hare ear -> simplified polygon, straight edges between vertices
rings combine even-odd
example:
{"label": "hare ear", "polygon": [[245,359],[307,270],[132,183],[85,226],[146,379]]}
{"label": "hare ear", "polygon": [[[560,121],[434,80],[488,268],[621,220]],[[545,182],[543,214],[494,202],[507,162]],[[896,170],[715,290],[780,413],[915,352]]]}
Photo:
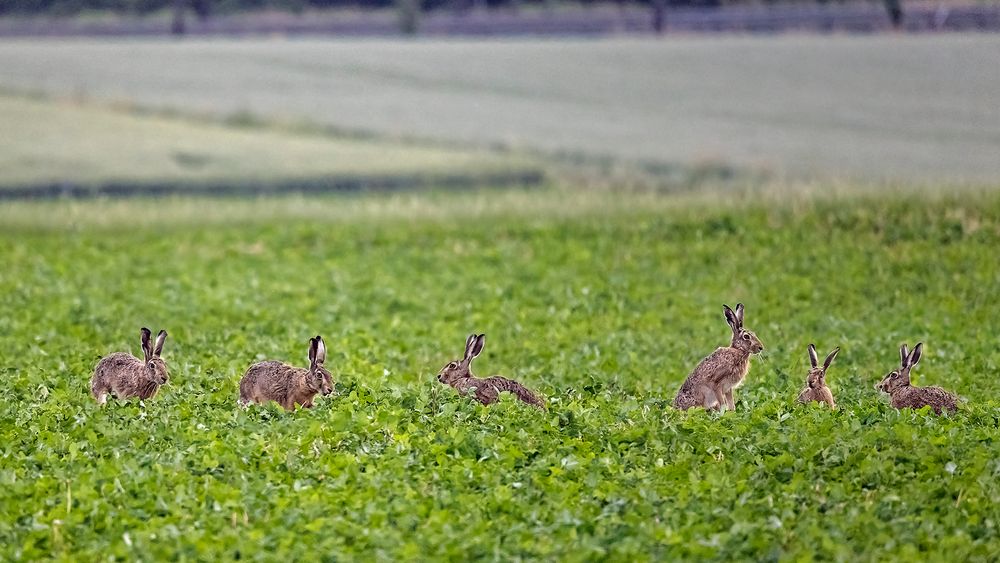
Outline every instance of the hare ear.
{"label": "hare ear", "polygon": [[739,322],[738,318],[736,314],[729,306],[724,304],[724,311],[727,322],[735,334],[739,331]]}
{"label": "hare ear", "polygon": [[907,361],[909,353],[905,343],[901,345],[900,351],[901,367],[905,368],[907,365]]}
{"label": "hare ear", "polygon": [[148,362],[152,356],[152,350],[150,346],[150,341],[151,333],[150,329],[144,327],[140,329],[141,339],[141,347],[144,354],[144,361]]}
{"label": "hare ear", "polygon": [[152,357],[160,357],[165,340],[167,336],[167,332],[161,329],[158,334],[152,352]]}
{"label": "hare ear", "polygon": [[814,368],[818,366],[818,358],[814,344],[808,344],[808,352],[810,360],[811,366]]}
{"label": "hare ear", "polygon": [[479,356],[482,351],[484,347],[485,341],[485,334],[481,334],[477,336],[472,348],[471,359]]}
{"label": "hare ear", "polygon": [[738,327],[741,328],[744,326],[744,306],[742,303],[738,303],[735,312],[738,323]]}
{"label": "hare ear", "polygon": [[829,368],[835,358],[839,352],[840,348],[837,347],[828,355],[824,362],[824,371]]}
{"label": "hare ear", "polygon": [[310,346],[308,352],[308,359],[311,367],[315,365],[316,361],[316,357],[318,348],[318,344],[316,338],[310,338]]}
{"label": "hare ear", "polygon": [[911,367],[915,365],[919,362],[921,356],[922,350],[922,343],[918,342],[913,349],[911,353],[907,363],[907,367]]}
{"label": "hare ear", "polygon": [[320,365],[325,363],[327,352],[325,343],[320,335],[315,336],[316,348],[315,358],[313,361],[315,364]]}
{"label": "hare ear", "polygon": [[465,351],[464,358],[468,358],[471,357],[471,351],[477,339],[477,335],[474,333],[468,336],[465,347]]}

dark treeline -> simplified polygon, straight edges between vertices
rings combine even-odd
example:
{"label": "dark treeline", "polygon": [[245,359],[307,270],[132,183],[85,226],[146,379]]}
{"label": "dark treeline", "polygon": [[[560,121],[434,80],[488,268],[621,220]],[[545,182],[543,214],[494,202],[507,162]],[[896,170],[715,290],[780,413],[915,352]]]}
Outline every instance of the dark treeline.
{"label": "dark treeline", "polygon": [[879,3],[883,5],[893,27],[901,27],[904,15],[902,0],[610,0],[579,0],[571,3],[566,0],[0,0],[0,17],[7,15],[41,15],[57,17],[70,17],[85,13],[106,13],[135,17],[167,11],[172,12],[171,33],[184,34],[188,30],[187,19],[192,16],[206,22],[214,15],[226,15],[244,12],[258,12],[266,10],[299,13],[306,11],[338,8],[367,10],[392,9],[397,13],[399,29],[405,33],[416,33],[424,13],[442,10],[457,12],[490,9],[514,11],[531,6],[551,8],[560,5],[574,5],[580,7],[596,5],[641,6],[649,10],[651,29],[658,33],[664,32],[669,11],[673,8],[713,8],[717,7],[780,4],[816,5],[821,4]]}
{"label": "dark treeline", "polygon": [[[313,9],[346,8],[373,9],[398,6],[401,0],[0,0],[0,14],[45,14],[61,16],[70,16],[85,12],[105,12],[126,15],[144,15],[157,12],[177,9],[179,4],[203,17],[213,14],[228,14],[237,12],[269,9],[295,12]],[[487,8],[514,8],[530,5],[556,5],[562,0],[413,0],[421,10]],[[742,0],[627,0],[617,0],[617,4],[680,6],[698,6],[709,7],[757,3],[768,4],[768,0],[753,2]],[[824,3],[824,0],[805,0],[801,3]],[[585,0],[577,3],[582,5],[597,3]],[[881,0],[885,2],[891,1],[898,4],[899,0]]]}

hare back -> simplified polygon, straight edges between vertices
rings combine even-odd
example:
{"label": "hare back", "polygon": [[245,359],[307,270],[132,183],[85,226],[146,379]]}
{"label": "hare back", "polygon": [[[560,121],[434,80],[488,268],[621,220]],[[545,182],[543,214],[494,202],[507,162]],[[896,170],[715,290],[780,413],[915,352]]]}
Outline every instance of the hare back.
{"label": "hare back", "polygon": [[484,380],[487,387],[492,387],[498,391],[503,391],[508,392],[514,395],[521,401],[539,408],[544,408],[544,403],[540,398],[527,388],[518,382],[501,376],[493,376]]}
{"label": "hare back", "polygon": [[91,381],[92,392],[97,396],[102,391],[110,391],[116,398],[126,398],[137,397],[145,400],[155,395],[159,386],[147,378],[145,371],[145,362],[125,352],[117,352],[102,358],[97,365]]}
{"label": "hare back", "polygon": [[302,378],[308,373],[307,369],[294,367],[277,361],[265,361],[250,366],[240,381],[240,391],[241,399],[260,403],[273,400],[285,406],[288,398],[292,392],[298,379]]}
{"label": "hare back", "polygon": [[939,387],[911,387],[896,390],[892,395],[891,405],[896,409],[907,408],[918,409],[929,405],[938,415],[944,410],[957,411],[957,398],[949,392]]}
{"label": "hare back", "polygon": [[749,355],[735,348],[727,347],[720,347],[700,362],[689,375],[682,387],[682,391],[694,394],[700,384],[705,384],[725,392],[729,391],[736,387],[742,382],[749,370]]}
{"label": "hare back", "polygon": [[489,384],[487,379],[482,379],[470,376],[459,379],[453,382],[452,385],[461,395],[468,395],[473,392],[477,400],[484,405],[489,405],[495,402],[499,399],[499,390],[493,385]]}

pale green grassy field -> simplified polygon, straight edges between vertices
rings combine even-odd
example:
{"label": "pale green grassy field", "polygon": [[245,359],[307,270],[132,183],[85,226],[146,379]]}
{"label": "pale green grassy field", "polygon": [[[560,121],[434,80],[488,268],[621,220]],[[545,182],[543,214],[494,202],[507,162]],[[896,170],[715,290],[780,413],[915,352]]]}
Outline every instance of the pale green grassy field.
{"label": "pale green grassy field", "polygon": [[670,163],[719,162],[797,176],[874,180],[994,182],[1000,175],[1000,64],[1000,38],[989,35],[735,37],[540,41],[342,41],[262,39],[194,41],[5,41],[0,44],[0,87],[36,90],[225,115],[244,110],[275,120],[306,120],[388,136],[410,136],[483,146],[492,144]]}
{"label": "pale green grassy field", "polygon": [[298,129],[261,126],[236,126],[195,119],[143,114],[126,108],[114,108],[63,100],[0,96],[0,189],[52,184],[70,184],[89,187],[112,183],[155,183],[163,185],[221,183],[241,184],[250,182],[265,185],[350,177],[430,178],[455,175],[481,178],[496,173],[532,170],[532,166],[523,158],[471,149],[434,147],[381,139],[345,138]]}

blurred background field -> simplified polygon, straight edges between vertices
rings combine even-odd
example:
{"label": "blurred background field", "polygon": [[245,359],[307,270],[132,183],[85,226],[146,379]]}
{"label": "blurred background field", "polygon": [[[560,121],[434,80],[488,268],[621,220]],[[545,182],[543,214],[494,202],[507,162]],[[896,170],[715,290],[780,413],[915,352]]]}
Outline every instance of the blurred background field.
{"label": "blurred background field", "polygon": [[[624,164],[669,165],[713,164],[781,177],[878,181],[990,183],[1000,176],[1000,105],[995,94],[1000,90],[1000,39],[992,34],[902,37],[729,37],[655,41],[627,39],[596,41],[339,41],[299,40],[54,42],[6,41],[0,44],[0,87],[217,117],[241,114],[264,120],[303,122],[383,139],[408,138],[482,149],[501,148],[575,158],[611,158]],[[19,135],[12,127],[4,135]]]}
{"label": "blurred background field", "polygon": [[315,128],[269,126],[241,116],[215,122],[194,116],[166,115],[144,112],[125,104],[110,107],[63,99],[0,95],[0,116],[5,130],[0,139],[0,196],[49,196],[62,194],[167,192],[202,191],[210,193],[270,192],[399,187],[430,187],[457,181],[463,185],[534,182],[540,171],[525,158],[493,154],[483,150],[424,146],[396,141],[331,135]]}

